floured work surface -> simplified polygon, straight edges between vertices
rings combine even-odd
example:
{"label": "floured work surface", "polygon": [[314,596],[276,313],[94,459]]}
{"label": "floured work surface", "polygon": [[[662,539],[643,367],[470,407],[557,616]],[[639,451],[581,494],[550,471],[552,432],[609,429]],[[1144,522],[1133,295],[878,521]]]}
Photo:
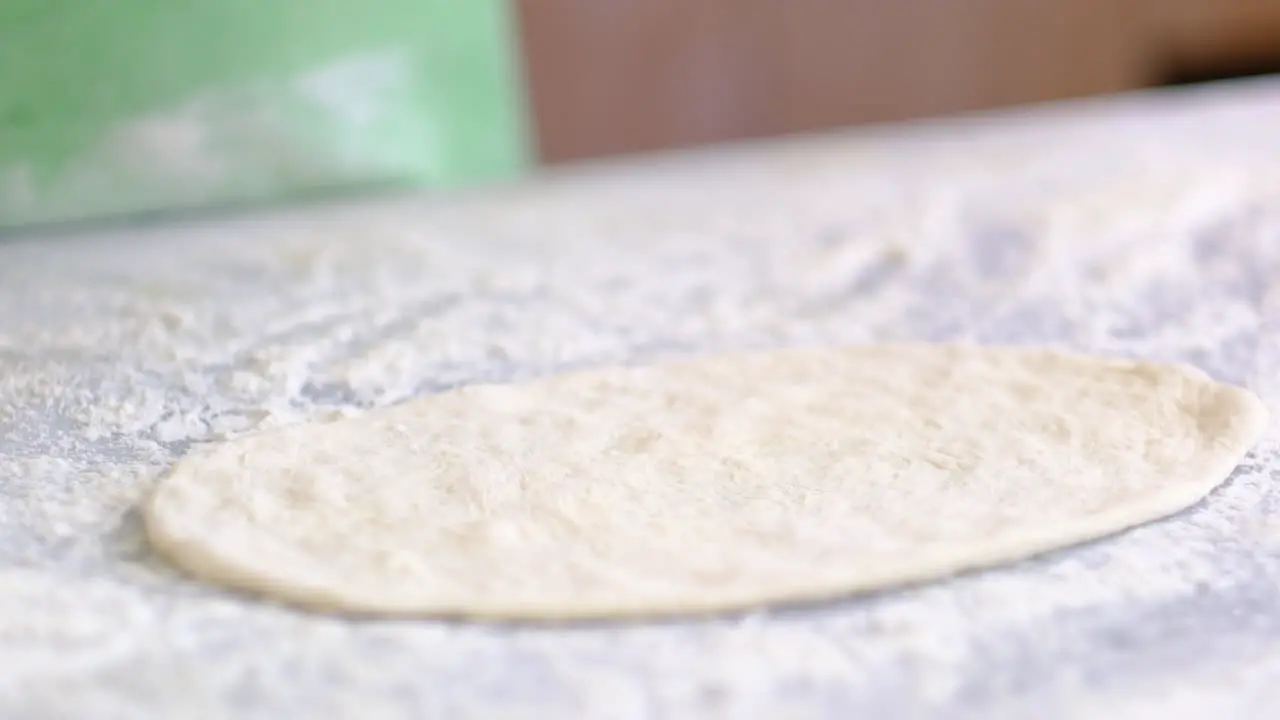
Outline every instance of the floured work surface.
{"label": "floured work surface", "polygon": [[94,237],[5,239],[0,253],[0,716],[469,717],[937,716],[942,717],[1259,715],[1280,704],[1280,525],[1273,438],[1267,437],[1224,486],[1188,512],[1079,549],[901,592],[774,613],[695,621],[547,629],[425,622],[354,622],[294,612],[193,583],[153,557],[142,539],[138,503],[191,444],[383,405],[463,384],[743,348],[950,340],[1035,345],[1194,364],[1218,379],[1251,388],[1274,412],[1280,368],[1277,339],[1280,215],[1280,88],[1266,81],[1199,94],[1145,97],[964,125],[845,136],[603,170],[455,204],[402,201],[273,217],[105,233]]}

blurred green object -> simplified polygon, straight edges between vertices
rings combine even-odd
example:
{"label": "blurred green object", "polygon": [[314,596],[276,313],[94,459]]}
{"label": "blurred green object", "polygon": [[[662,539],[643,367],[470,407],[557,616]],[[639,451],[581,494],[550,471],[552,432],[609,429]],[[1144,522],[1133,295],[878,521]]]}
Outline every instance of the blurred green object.
{"label": "blurred green object", "polygon": [[511,9],[506,0],[0,0],[0,226],[87,219],[125,213],[287,198],[384,186],[448,186],[513,176],[527,165],[524,111]]}

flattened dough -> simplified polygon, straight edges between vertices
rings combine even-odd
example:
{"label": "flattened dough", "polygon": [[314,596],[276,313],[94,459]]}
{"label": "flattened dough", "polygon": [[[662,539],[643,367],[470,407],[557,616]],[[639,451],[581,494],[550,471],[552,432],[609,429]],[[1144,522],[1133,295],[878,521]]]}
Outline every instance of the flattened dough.
{"label": "flattened dough", "polygon": [[893,346],[837,350],[809,349],[728,355],[649,367],[578,372],[519,384],[471,386],[336,422],[286,428],[192,451],[159,486],[146,510],[147,531],[156,550],[197,577],[307,607],[386,616],[460,616],[531,619],[674,614],[746,608],[774,602],[825,598],[939,577],[1077,543],[1174,513],[1196,502],[1224,479],[1262,433],[1267,414],[1258,398],[1189,367],[1077,356],[1044,350],[935,346]]}

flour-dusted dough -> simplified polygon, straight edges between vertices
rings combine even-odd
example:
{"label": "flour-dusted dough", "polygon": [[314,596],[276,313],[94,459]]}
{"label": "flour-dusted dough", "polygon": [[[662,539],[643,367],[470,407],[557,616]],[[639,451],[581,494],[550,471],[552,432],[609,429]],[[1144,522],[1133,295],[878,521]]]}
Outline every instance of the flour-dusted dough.
{"label": "flour-dusted dough", "polygon": [[730,355],[650,367],[579,372],[519,384],[471,386],[333,423],[298,426],[195,450],[161,483],[146,511],[147,531],[157,550],[198,577],[309,607],[391,616],[444,615],[507,618],[560,618],[664,614],[744,608],[772,602],[824,598],[936,577],[1076,543],[1173,513],[1196,502],[1226,477],[1263,430],[1267,415],[1258,398],[1188,367],[1069,355],[1045,350],[930,345],[837,350],[800,350]]}

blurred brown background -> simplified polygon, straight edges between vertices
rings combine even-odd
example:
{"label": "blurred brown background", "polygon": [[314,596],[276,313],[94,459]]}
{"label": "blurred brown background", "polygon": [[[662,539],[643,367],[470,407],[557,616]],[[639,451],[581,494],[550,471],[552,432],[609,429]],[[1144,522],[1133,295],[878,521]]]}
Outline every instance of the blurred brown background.
{"label": "blurred brown background", "polygon": [[557,161],[863,123],[889,121],[1177,83],[1280,71],[1280,0],[519,0],[526,67],[542,159]]}

